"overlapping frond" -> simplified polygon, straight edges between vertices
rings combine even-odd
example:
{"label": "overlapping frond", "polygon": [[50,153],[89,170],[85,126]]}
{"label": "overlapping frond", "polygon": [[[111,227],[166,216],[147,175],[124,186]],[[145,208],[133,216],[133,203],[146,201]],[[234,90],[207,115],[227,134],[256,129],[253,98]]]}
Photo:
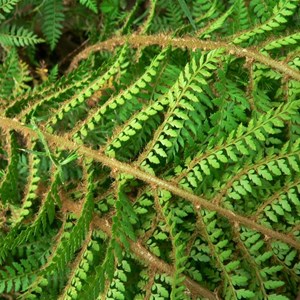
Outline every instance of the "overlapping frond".
{"label": "overlapping frond", "polygon": [[[0,292],[7,296],[18,295],[23,299],[156,299],[296,299],[300,281],[300,132],[299,33],[297,28],[299,13],[296,0],[266,1],[199,1],[192,4],[186,1],[197,30],[193,28],[179,4],[173,1],[151,1],[150,6],[142,1],[127,9],[104,0],[98,8],[97,1],[78,1],[94,12],[101,11],[104,18],[101,39],[113,31],[108,25],[118,26],[118,35],[87,48],[78,54],[71,66],[75,68],[63,76],[55,70],[51,79],[35,87],[31,87],[29,68],[19,58],[14,47],[5,56],[0,72],[0,240]],[[53,50],[63,31],[63,0],[42,2],[41,7],[45,13],[44,34]],[[22,46],[35,44],[36,37],[20,30],[27,38],[4,39],[3,45]],[[2,1],[3,11],[10,13],[17,1]],[[145,15],[136,16],[143,4]],[[160,32],[159,35],[144,35],[148,32]],[[136,34],[121,36],[136,29]],[[123,13],[126,18],[115,21]],[[175,31],[160,34],[166,29]]]}

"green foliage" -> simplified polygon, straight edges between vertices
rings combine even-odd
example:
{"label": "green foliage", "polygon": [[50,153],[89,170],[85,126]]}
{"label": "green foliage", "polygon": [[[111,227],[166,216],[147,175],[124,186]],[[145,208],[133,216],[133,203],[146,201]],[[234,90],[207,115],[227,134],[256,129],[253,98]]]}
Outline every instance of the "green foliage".
{"label": "green foliage", "polygon": [[178,0],[179,3],[186,16],[189,20],[194,29],[196,29],[196,26],[191,14],[191,13],[185,1],[183,0]]}
{"label": "green foliage", "polygon": [[43,40],[39,38],[32,32],[31,32],[25,28],[21,27],[17,27],[13,25],[11,26],[4,26],[1,28],[0,39],[0,44],[2,47],[5,46],[13,46],[22,47],[30,45],[33,45],[42,42]]}
{"label": "green foliage", "polygon": [[80,3],[85,6],[91,10],[96,13],[98,13],[97,2],[96,0],[79,0]]}
{"label": "green foliage", "polygon": [[261,1],[252,0],[210,1],[162,1],[100,1],[96,0],[62,1],[0,0],[0,43],[1,47],[0,92],[0,298],[7,299],[191,299],[297,299],[300,282],[300,108],[299,0]]}
{"label": "green foliage", "polygon": [[14,6],[21,0],[1,0],[0,3],[0,8],[1,12],[0,15],[0,19],[2,19],[2,20],[6,18],[3,14],[3,13],[7,14],[11,12],[14,8]]}
{"label": "green foliage", "polygon": [[294,0],[290,1],[279,1],[277,5],[275,6],[273,10],[273,14],[268,20],[261,24],[260,24],[253,29],[251,29],[233,39],[233,43],[238,44],[239,44],[246,41],[255,36],[259,36],[261,34],[274,30],[283,24],[284,24],[288,21],[287,18],[292,15],[297,7],[298,1],[299,0]]}
{"label": "green foliage", "polygon": [[49,43],[51,49],[52,51],[55,47],[62,33],[62,29],[63,27],[62,22],[64,21],[63,4],[61,0],[52,0],[48,1],[44,1],[42,7],[41,6],[42,26],[42,30],[47,42]]}

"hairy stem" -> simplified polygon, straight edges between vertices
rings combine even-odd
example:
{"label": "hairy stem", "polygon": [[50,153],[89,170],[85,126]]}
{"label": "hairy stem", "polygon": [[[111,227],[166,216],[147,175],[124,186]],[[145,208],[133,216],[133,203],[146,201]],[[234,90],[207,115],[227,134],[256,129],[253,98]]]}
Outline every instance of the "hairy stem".
{"label": "hairy stem", "polygon": [[292,68],[285,63],[277,61],[259,52],[253,48],[248,49],[235,46],[235,45],[223,42],[218,42],[206,40],[202,40],[192,37],[188,37],[174,38],[170,36],[161,34],[157,35],[135,35],[133,34],[129,36],[114,37],[106,41],[101,42],[87,48],[80,52],[72,61],[69,67],[68,72],[75,68],[81,60],[86,59],[91,53],[104,50],[113,51],[115,47],[128,43],[132,46],[136,48],[154,45],[158,45],[162,47],[173,46],[177,48],[184,48],[192,50],[200,49],[205,50],[212,50],[222,48],[229,54],[233,54],[239,57],[245,57],[249,60],[260,62],[282,73],[300,81],[300,72]]}
{"label": "hairy stem", "polygon": [[[150,265],[158,270],[171,276],[173,275],[174,271],[173,267],[149,252],[140,242],[130,242],[130,247],[134,254],[139,258],[141,258],[143,262]],[[184,284],[190,291],[193,296],[198,296],[200,295],[208,299],[217,299],[217,296],[205,288],[200,285],[189,277],[185,276]],[[93,226],[97,227],[106,233],[106,234],[111,235],[111,229],[112,231],[111,225],[109,221],[94,215],[93,220]]]}
{"label": "hairy stem", "polygon": [[[104,154],[100,153],[87,147],[79,145],[62,137],[43,132],[44,136],[50,145],[55,145],[58,147],[63,147],[72,151],[77,151],[79,155],[83,155],[100,162],[104,165],[108,167],[114,172],[119,172],[129,174],[153,186],[167,190],[176,195],[191,202],[197,209],[205,208],[209,210],[214,211],[238,224],[244,225],[265,235],[266,238],[273,238],[286,243],[294,247],[295,249],[300,250],[300,242],[298,241],[290,235],[284,234],[265,227],[241,215],[237,214],[232,211],[219,206],[201,197],[197,196],[190,192],[186,191],[170,182],[157,177],[143,171],[137,167],[108,157]],[[6,130],[16,130],[21,132],[26,136],[37,137],[37,132],[16,120],[8,119],[10,118],[0,117],[0,127]]]}

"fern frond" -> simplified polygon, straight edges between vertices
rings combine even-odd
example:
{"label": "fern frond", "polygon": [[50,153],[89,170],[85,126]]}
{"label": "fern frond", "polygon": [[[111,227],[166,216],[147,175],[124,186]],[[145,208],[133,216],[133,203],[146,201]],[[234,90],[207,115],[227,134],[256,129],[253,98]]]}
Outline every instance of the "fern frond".
{"label": "fern frond", "polygon": [[0,3],[0,9],[1,13],[0,14],[0,18],[1,20],[5,20],[6,18],[4,14],[3,16],[3,13],[7,14],[11,12],[20,1],[21,0],[1,0]]}
{"label": "fern frond", "polygon": [[70,231],[69,234],[65,234],[60,242],[51,259],[48,263],[48,265],[44,272],[45,274],[50,273],[57,269],[61,272],[63,272],[66,270],[64,268],[67,262],[71,260],[74,253],[79,247],[85,235],[88,230],[91,219],[91,206],[93,205],[92,198],[91,189],[88,193],[88,196],[82,208],[82,213],[74,226]]}
{"label": "fern frond", "polygon": [[185,288],[183,284],[184,278],[183,272],[185,268],[184,266],[187,258],[184,253],[185,247],[185,242],[183,238],[181,233],[177,231],[176,227],[178,220],[174,214],[173,210],[176,214],[176,210],[169,208],[167,204],[172,196],[168,191],[161,191],[158,195],[154,195],[159,198],[156,205],[160,208],[160,212],[164,217],[170,236],[172,243],[173,254],[174,264],[174,273],[172,277],[172,281],[170,299],[184,299],[184,294]]}
{"label": "fern frond", "polygon": [[[165,52],[161,53],[163,54],[157,56],[157,57],[147,69],[144,74],[140,77],[138,81],[134,83],[128,88],[124,91],[116,96],[111,98],[101,107],[97,111],[94,115],[90,117],[86,123],[80,130],[81,135],[84,137],[87,135],[88,129],[93,130],[96,126],[101,120],[103,115],[105,114],[108,109],[115,109],[120,106],[122,106],[129,101],[136,102],[136,96],[140,91],[142,89],[146,88],[148,83],[156,74],[161,62],[164,58]],[[75,141],[76,140],[77,133],[74,137]]]}
{"label": "fern frond", "polygon": [[[300,100],[299,17],[298,0],[262,1],[253,0],[185,1],[185,13],[177,1],[102,1],[98,8],[98,1],[0,1],[0,12],[8,25],[2,25],[2,35],[11,29],[33,39],[11,38],[4,46],[0,77],[0,291],[6,298],[35,299],[210,299],[286,299],[297,298],[300,281],[299,253],[300,249]],[[33,34],[17,26],[25,19],[27,28],[36,28],[40,21],[49,45],[34,47]],[[39,59],[45,59],[48,68],[53,70],[45,81],[31,79]],[[78,48],[69,68],[65,68],[72,55],[68,47],[75,48],[87,38],[91,44],[84,49]],[[81,18],[88,10],[94,17],[80,23]],[[192,16],[198,31],[194,31],[187,18]],[[30,49],[16,49],[16,40],[19,45],[31,45]],[[65,15],[74,17],[66,22]]]}
{"label": "fern frond", "polygon": [[228,17],[233,13],[235,5],[233,5],[223,14],[218,18],[199,31],[197,34],[199,37],[208,38],[211,36],[210,34],[215,31],[221,28]]}
{"label": "fern frond", "polygon": [[217,63],[222,51],[212,51],[207,54],[207,56],[201,56],[198,62],[194,59],[191,63],[186,65],[183,72],[179,76],[177,81],[166,95],[162,96],[169,102],[169,108],[165,117],[165,121],[156,132],[153,141],[146,147],[146,151],[140,155],[139,162],[143,169],[153,172],[152,164],[161,164],[165,156],[167,158],[166,150],[172,146],[172,142],[169,139],[175,140],[178,135],[178,131],[183,127],[184,121],[188,118],[184,110],[190,109],[189,102],[198,102],[197,93],[201,93],[202,91],[201,85],[206,85],[207,83],[206,78],[210,77],[212,71],[216,68],[214,64]]}
{"label": "fern frond", "polygon": [[296,0],[292,0],[290,1],[279,1],[279,3],[275,6],[273,10],[273,14],[270,19],[265,22],[262,24],[257,26],[253,29],[246,31],[246,32],[239,35],[231,41],[235,44],[239,44],[247,41],[251,38],[255,36],[257,36],[261,34],[266,33],[275,29],[281,25],[286,23],[289,16],[293,15],[294,10],[298,7],[297,6],[298,1]]}
{"label": "fern frond", "polygon": [[232,33],[233,32],[234,33],[241,30],[245,30],[249,28],[251,24],[251,22],[249,18],[249,14],[245,1],[241,0],[239,0],[234,2],[234,20],[235,18],[236,22],[232,22],[231,26],[233,27]]}
{"label": "fern frond", "polygon": [[123,246],[128,250],[130,249],[130,245],[128,239],[135,241],[136,237],[133,229],[133,225],[137,222],[137,218],[130,202],[123,190],[122,183],[120,183],[118,194],[118,198],[115,203],[116,209],[116,213],[113,218],[112,233],[112,238],[115,249],[116,255],[120,263],[122,259],[121,247],[116,244],[118,243],[117,238]]}
{"label": "fern frond", "polygon": [[6,204],[7,203],[13,203],[14,201],[18,201],[20,196],[20,192],[18,186],[18,179],[19,175],[17,167],[18,165],[18,147],[16,134],[12,131],[9,136],[9,142],[8,140],[9,148],[9,153],[8,151],[9,159],[9,164],[4,176],[3,176],[0,187],[1,197],[2,203]]}
{"label": "fern frond", "polygon": [[4,26],[1,28],[0,37],[0,45],[5,46],[12,46],[21,47],[38,44],[39,43],[44,42],[44,40],[40,38],[35,34],[27,29],[22,27],[17,27],[14,25],[10,26]]}
{"label": "fern frond", "polygon": [[[4,261],[8,254],[10,250],[14,249],[29,241],[33,237],[40,236],[45,233],[48,224],[52,224],[54,220],[55,210],[55,205],[59,205],[60,203],[57,190],[59,182],[59,177],[57,173],[54,173],[53,180],[52,184],[50,185],[49,190],[46,194],[41,206],[34,220],[32,220],[31,225],[25,228],[22,226],[22,222],[26,217],[28,220],[32,213],[30,197],[34,197],[33,193],[27,193],[27,199],[23,206],[20,216],[18,216],[17,220],[12,220],[15,225],[8,235],[5,238],[0,248],[0,261]],[[36,186],[31,182],[34,191]],[[34,176],[33,181],[37,178]]]}
{"label": "fern frond", "polygon": [[164,12],[164,16],[162,17],[157,18],[157,16],[154,17],[150,31],[154,31],[156,32],[160,29],[162,28],[167,29],[167,28],[172,29],[176,28],[181,27],[184,25],[184,14],[182,10],[178,1],[160,1],[158,0],[157,9],[159,8],[163,10]]}
{"label": "fern frond", "polygon": [[297,44],[299,39],[300,39],[300,33],[295,33],[285,37],[282,37],[266,44],[261,51],[267,50],[268,51],[279,48]]}
{"label": "fern frond", "polygon": [[222,230],[221,225],[223,222],[218,223],[216,219],[212,220],[214,213],[210,212],[203,211],[200,216],[199,212],[197,219],[198,219],[199,229],[205,224],[205,228],[203,233],[206,238],[209,247],[217,268],[219,268],[220,276],[224,278],[225,285],[223,295],[224,299],[240,299],[243,297],[247,299],[254,297],[255,293],[248,289],[243,289],[244,286],[247,286],[247,282],[249,281],[249,277],[247,273],[240,267],[240,262],[232,257],[231,256],[233,252],[233,245],[229,245],[232,243],[226,236],[222,235]]}
{"label": "fern frond", "polygon": [[[255,155],[256,151],[262,147],[258,143],[266,141],[269,137],[269,141],[272,143],[269,135],[280,133],[276,127],[283,127],[282,117],[284,119],[290,120],[290,115],[295,114],[298,108],[299,102],[293,102],[292,104],[288,104],[277,109],[276,112],[270,111],[265,115],[260,116],[257,122],[253,122],[249,123],[247,129],[243,125],[239,125],[237,132],[231,132],[227,139],[226,143],[222,146],[223,142],[222,139],[217,142],[217,151],[212,154],[199,152],[199,158],[196,157],[192,160],[187,160],[188,166],[187,168],[178,168],[177,172],[179,172],[178,179],[179,183],[188,188],[192,186],[197,187],[197,183],[203,179],[203,175],[210,175],[211,173],[210,169],[213,168],[218,169],[225,163],[238,161],[240,155],[245,156],[251,156]],[[247,130],[251,130],[248,133]]]}
{"label": "fern frond", "polygon": [[[71,95],[76,90],[77,86],[83,85],[84,86],[92,76],[98,75],[97,71],[90,74],[88,74],[78,81],[75,81],[85,73],[84,69],[79,68],[76,72],[71,73],[67,76],[62,78],[57,82],[57,86],[53,87],[49,86],[43,86],[39,89],[34,90],[27,93],[21,96],[16,98],[7,108],[5,114],[11,117],[20,114],[20,118],[26,118],[35,111],[39,111],[39,109],[43,107],[44,104],[55,103],[57,98],[59,99],[69,92]],[[26,110],[24,108],[27,106]]]}
{"label": "fern frond", "polygon": [[73,271],[72,272],[73,275],[70,278],[63,292],[58,299],[67,299],[69,300],[77,298],[87,278],[87,273],[89,269],[93,262],[93,253],[91,249],[95,243],[91,238],[91,233],[89,233],[86,238],[84,242],[84,246],[79,253],[76,258],[75,262],[75,266],[72,266]]}
{"label": "fern frond", "polygon": [[271,17],[272,13],[273,10],[276,4],[276,1],[272,0],[271,1],[259,0],[254,0],[250,1],[250,7],[253,11],[255,15],[259,21],[264,22],[268,20]]}
{"label": "fern frond", "polygon": [[198,26],[204,27],[202,26],[205,24],[201,23],[205,20],[209,21],[210,20],[214,19],[219,16],[222,11],[222,7],[221,9],[222,3],[220,6],[220,2],[216,1],[207,2],[207,1],[200,0],[198,1],[193,3],[193,9],[192,13]]}
{"label": "fern frond", "polygon": [[22,93],[23,93],[31,87],[27,84],[30,83],[32,80],[32,76],[31,78],[29,69],[28,65],[25,62],[21,61],[19,61],[19,71],[18,76],[15,77],[15,85],[14,92],[16,95]]}
{"label": "fern frond", "polygon": [[63,4],[61,0],[51,0],[43,2],[41,9],[42,19],[42,24],[41,28],[43,33],[46,38],[47,43],[49,43],[51,50],[54,50],[62,33],[62,29],[63,27],[62,22],[64,21],[65,17],[63,9]]}
{"label": "fern frond", "polygon": [[113,300],[117,298],[125,298],[126,296],[126,289],[125,287],[127,283],[127,278],[126,273],[128,273],[132,271],[130,265],[125,259],[120,262],[115,271],[114,276],[111,283],[109,288],[105,296],[105,298],[109,300]]}
{"label": "fern frond", "polygon": [[92,0],[79,0],[79,3],[85,6],[91,10],[95,13],[98,13],[97,2],[98,1]]}
{"label": "fern frond", "polygon": [[[106,149],[106,153],[113,157],[115,156],[115,149],[119,148],[132,137],[136,134],[138,130],[143,129],[139,124],[139,120],[145,121],[151,116],[153,116],[162,109],[162,105],[166,105],[168,101],[164,100],[160,101],[159,98],[156,102],[144,109],[136,115],[131,118],[122,128],[118,129],[111,142],[107,144]],[[127,96],[123,96],[128,100],[138,94],[140,89],[144,88],[145,89],[147,88],[147,84],[156,74],[157,76],[158,71],[161,66],[161,62],[166,58],[167,50],[160,53],[142,76],[139,81],[134,84],[131,88],[126,91]]]}
{"label": "fern frond", "polygon": [[16,49],[12,48],[7,54],[3,63],[0,68],[0,92],[1,98],[6,99],[10,98],[11,94],[13,94],[13,93],[15,86],[15,80],[14,78],[18,76],[19,70],[19,60]]}
{"label": "fern frond", "polygon": [[31,283],[35,281],[37,277],[39,265],[33,258],[28,260],[23,260],[19,263],[13,262],[11,266],[7,266],[4,270],[0,270],[0,293],[3,294],[3,292],[10,293],[12,289],[16,292],[23,290],[27,290]]}
{"label": "fern frond", "polygon": [[[101,69],[94,73],[94,77],[92,81],[85,80],[86,82],[78,94],[76,94],[76,90],[72,97],[66,101],[66,104],[62,105],[50,120],[48,121],[47,128],[49,132],[54,132],[54,126],[57,126],[60,120],[63,120],[66,115],[73,111],[73,108],[76,108],[82,104],[86,100],[90,98],[94,93],[97,98],[97,93],[101,95],[102,91],[110,87],[112,79],[111,75],[117,77],[125,72],[127,65],[125,61],[126,57],[126,46],[118,56],[118,57],[114,63],[105,73],[100,76]],[[72,130],[77,133],[79,127],[85,127],[80,123]],[[81,132],[84,136],[83,130],[82,128]],[[76,139],[76,134],[74,133],[75,137],[73,138]],[[78,89],[78,87],[75,88]]]}
{"label": "fern frond", "polygon": [[[32,208],[33,202],[35,202],[36,201],[38,197],[37,192],[38,186],[37,182],[38,183],[40,179],[39,174],[38,175],[41,161],[39,157],[35,155],[30,155],[28,164],[30,172],[28,178],[28,182],[30,182],[28,185],[28,189],[25,193],[27,194],[24,198],[24,203],[23,201],[22,206],[19,211],[17,211],[16,215],[12,221],[11,220],[12,224],[19,223],[21,223],[22,219],[27,216]],[[32,148],[34,149],[34,144]]]}

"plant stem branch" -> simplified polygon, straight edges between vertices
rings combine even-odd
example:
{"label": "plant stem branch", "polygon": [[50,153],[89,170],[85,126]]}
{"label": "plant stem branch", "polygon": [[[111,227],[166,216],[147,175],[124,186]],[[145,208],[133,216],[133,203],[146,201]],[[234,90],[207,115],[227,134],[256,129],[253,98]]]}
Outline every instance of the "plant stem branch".
{"label": "plant stem branch", "polygon": [[[265,235],[266,239],[273,238],[286,243],[298,250],[300,250],[300,242],[296,240],[293,236],[270,229],[263,226],[248,218],[210,202],[204,198],[197,196],[190,192],[186,191],[170,182],[145,172],[140,169],[136,166],[121,162],[115,159],[107,157],[107,156],[97,151],[81,145],[79,145],[62,137],[43,132],[43,134],[49,145],[55,145],[58,147],[63,147],[72,151],[77,151],[79,155],[83,155],[87,157],[92,158],[97,161],[110,168],[114,172],[119,172],[129,174],[153,186],[170,191],[171,193],[189,201],[196,207],[200,209],[206,209],[214,211],[232,221],[250,228],[259,232]],[[37,132],[16,120],[3,117],[0,117],[0,127],[6,130],[16,130],[21,132],[26,136],[38,136]]]}
{"label": "plant stem branch", "polygon": [[[144,262],[149,265],[155,268],[161,272],[172,276],[174,272],[174,268],[148,251],[140,242],[134,242],[130,241],[130,247],[134,254]],[[215,294],[203,287],[198,283],[190,278],[185,276],[184,284],[190,291],[193,296],[201,296],[206,298],[204,299],[212,299],[216,300],[218,298]],[[106,234],[111,235],[112,230],[111,225],[107,219],[104,219],[94,214],[93,219],[93,226],[97,227],[106,233]]]}
{"label": "plant stem branch", "polygon": [[158,45],[164,48],[171,45],[177,48],[183,48],[193,50],[199,49],[204,50],[213,50],[223,48],[226,53],[240,57],[244,57],[254,61],[260,62],[292,78],[300,81],[300,72],[292,68],[285,63],[277,61],[261,53],[252,47],[253,48],[242,48],[229,43],[205,40],[200,40],[197,38],[187,36],[187,37],[174,38],[170,35],[165,35],[161,34],[155,35],[137,35],[133,34],[128,36],[115,37],[88,47],[75,56],[69,67],[68,72],[75,68],[81,60],[86,59],[91,53],[106,50],[113,51],[115,47],[129,43],[131,46],[136,48],[154,45]]}

